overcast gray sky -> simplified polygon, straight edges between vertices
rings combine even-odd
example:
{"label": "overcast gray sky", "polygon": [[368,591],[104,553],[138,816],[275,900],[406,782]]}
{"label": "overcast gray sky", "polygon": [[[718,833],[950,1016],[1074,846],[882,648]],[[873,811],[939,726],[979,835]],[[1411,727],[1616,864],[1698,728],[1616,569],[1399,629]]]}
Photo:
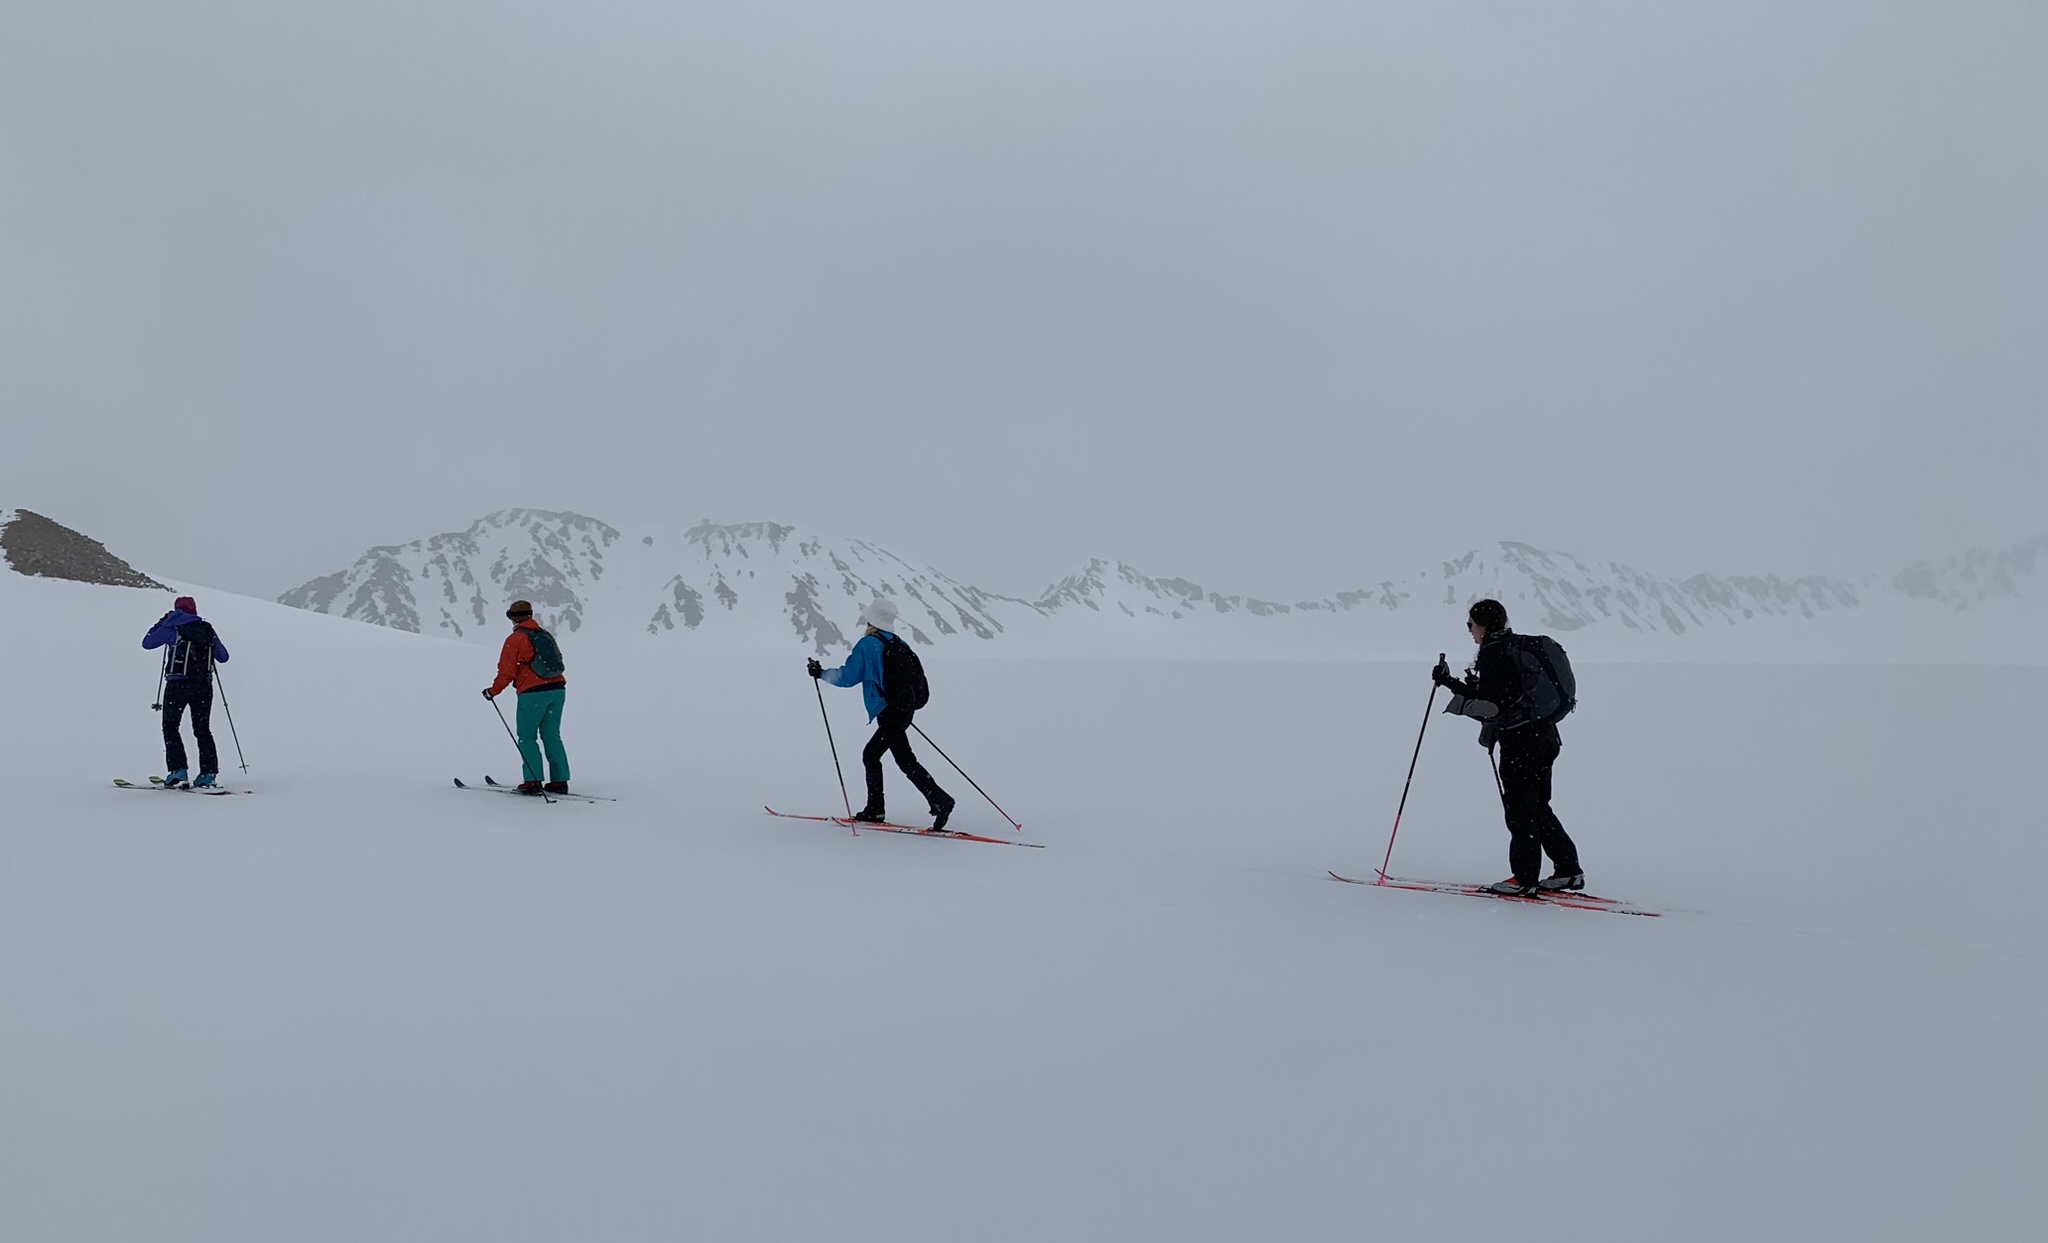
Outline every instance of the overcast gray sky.
{"label": "overcast gray sky", "polygon": [[47,511],[157,572],[264,594],[506,505],[572,508],[612,521],[778,518],[868,537],[992,589],[1028,593],[1092,554],[1281,598],[1409,571],[1487,539],[1519,538],[1668,571],[1856,570],[2048,529],[2039,475],[2048,454],[2048,4],[1243,2],[797,3],[69,0],[9,6],[0,45],[0,502]]}

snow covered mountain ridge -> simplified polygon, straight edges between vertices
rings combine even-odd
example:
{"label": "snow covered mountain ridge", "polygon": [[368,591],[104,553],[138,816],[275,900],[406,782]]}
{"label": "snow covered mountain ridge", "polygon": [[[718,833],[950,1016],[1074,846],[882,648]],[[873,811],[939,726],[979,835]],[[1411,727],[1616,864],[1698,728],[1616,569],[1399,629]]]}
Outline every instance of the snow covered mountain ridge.
{"label": "snow covered mountain ridge", "polygon": [[1968,620],[2041,596],[2048,577],[2048,534],[2009,547],[1914,564],[1888,577],[1666,576],[1511,541],[1474,550],[1417,573],[1308,600],[1273,601],[1216,590],[1185,578],[1153,576],[1120,561],[1095,559],[1030,599],[990,592],[859,539],[834,537],[767,522],[622,531],[598,520],[570,512],[510,509],[484,516],[464,531],[369,550],[353,565],[285,592],[281,603],[398,629],[461,638],[496,636],[507,600],[529,598],[544,623],[561,631],[714,639],[721,649],[832,652],[847,645],[859,607],[879,595],[897,603],[903,632],[915,642],[1009,655],[1113,654],[1216,655],[1255,648],[1283,655],[1406,656],[1456,638],[1465,603],[1489,594],[1505,602],[1519,630],[1599,634],[1602,647],[1665,658],[1732,658],[1746,649],[1700,637],[1756,629],[1763,643],[1782,643],[1786,624],[1857,617],[1859,626],[1825,640],[1840,659],[1954,658],[1950,632],[1995,629]]}

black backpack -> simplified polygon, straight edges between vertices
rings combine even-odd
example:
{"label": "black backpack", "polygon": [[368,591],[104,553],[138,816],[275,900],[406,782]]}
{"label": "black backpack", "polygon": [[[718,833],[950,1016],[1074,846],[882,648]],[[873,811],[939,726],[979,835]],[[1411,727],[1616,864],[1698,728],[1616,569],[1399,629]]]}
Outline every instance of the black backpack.
{"label": "black backpack", "polygon": [[929,687],[920,659],[908,643],[894,635],[883,633],[880,637],[883,645],[881,694],[887,706],[893,709],[914,711],[924,708],[929,700]]}
{"label": "black backpack", "polygon": [[1534,724],[1554,725],[1575,709],[1577,687],[1566,650],[1550,636],[1511,634],[1508,640],[1522,675],[1523,693],[1518,705]]}
{"label": "black backpack", "polygon": [[528,667],[534,675],[545,680],[560,678],[565,674],[565,662],[558,644],[551,632],[537,627],[525,631],[535,653]]}
{"label": "black backpack", "polygon": [[213,666],[212,651],[215,633],[209,622],[196,619],[177,627],[178,639],[166,650],[164,676],[175,678],[211,678]]}

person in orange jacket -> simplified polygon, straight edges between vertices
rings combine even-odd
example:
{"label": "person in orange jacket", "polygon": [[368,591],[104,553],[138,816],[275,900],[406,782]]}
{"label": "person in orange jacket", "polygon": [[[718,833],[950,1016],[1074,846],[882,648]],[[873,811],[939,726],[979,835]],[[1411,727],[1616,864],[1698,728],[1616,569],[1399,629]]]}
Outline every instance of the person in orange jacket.
{"label": "person in orange jacket", "polygon": [[[507,609],[506,617],[514,624],[501,649],[496,680],[482,693],[490,700],[510,686],[518,692],[515,739],[523,759],[522,780],[517,790],[524,794],[567,793],[570,769],[559,731],[566,691],[565,664],[554,636],[534,619],[531,602],[518,599]],[[543,747],[548,780],[543,784]]]}

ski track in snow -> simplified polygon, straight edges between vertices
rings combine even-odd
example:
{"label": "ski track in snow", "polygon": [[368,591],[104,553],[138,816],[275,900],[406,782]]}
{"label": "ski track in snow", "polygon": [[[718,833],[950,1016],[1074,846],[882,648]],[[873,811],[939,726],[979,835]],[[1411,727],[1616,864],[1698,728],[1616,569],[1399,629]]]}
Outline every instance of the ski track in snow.
{"label": "ski track in snow", "polygon": [[[222,672],[257,798],[138,798],[107,783],[163,771],[142,633],[168,602],[155,593],[0,575],[0,600],[20,652],[0,737],[19,774],[0,832],[0,1239],[45,1241],[471,1239],[1194,1240],[1488,1237],[1504,1213],[1522,1239],[2038,1238],[2048,1146],[2048,935],[2027,886],[2048,872],[2037,794],[2044,668],[1607,665],[1575,646],[1582,693],[1557,771],[1556,807],[1582,847],[1593,891],[1674,914],[1641,920],[1332,883],[1378,865],[1429,682],[1419,666],[934,660],[925,729],[1051,848],[1000,850],[777,822],[759,811],[843,812],[802,660],[692,655],[680,647],[567,638],[572,782],[617,804],[472,797],[449,783],[511,768],[504,730],[476,692],[492,675],[489,651],[199,589],[235,658]],[[1505,874],[1505,840],[1486,762],[1464,721],[1431,721],[1393,862],[1399,874],[1489,881]],[[999,836],[1010,830],[928,747],[918,750],[960,802],[954,827]],[[850,778],[867,731],[854,693],[825,697]],[[892,809],[916,806],[891,764]]]}

